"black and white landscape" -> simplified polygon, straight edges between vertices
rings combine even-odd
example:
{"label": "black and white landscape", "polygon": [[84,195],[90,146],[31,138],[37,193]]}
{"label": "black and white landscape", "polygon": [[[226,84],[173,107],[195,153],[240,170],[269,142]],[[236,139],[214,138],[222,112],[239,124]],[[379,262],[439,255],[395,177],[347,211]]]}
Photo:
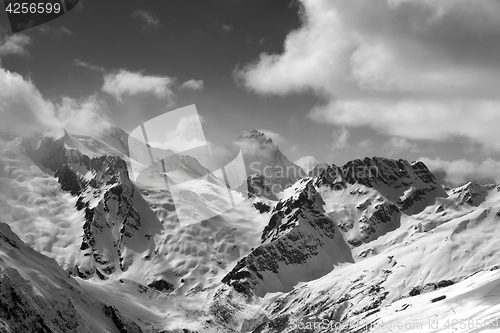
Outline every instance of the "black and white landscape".
{"label": "black and white landscape", "polygon": [[[294,332],[500,332],[500,94],[500,2],[493,0],[299,0],[252,0],[86,1],[65,15],[42,26],[12,34],[6,20],[0,22],[0,332],[176,332],[242,332],[265,333]],[[241,151],[242,174],[221,170]],[[171,120],[177,109],[195,104],[199,113]]]}

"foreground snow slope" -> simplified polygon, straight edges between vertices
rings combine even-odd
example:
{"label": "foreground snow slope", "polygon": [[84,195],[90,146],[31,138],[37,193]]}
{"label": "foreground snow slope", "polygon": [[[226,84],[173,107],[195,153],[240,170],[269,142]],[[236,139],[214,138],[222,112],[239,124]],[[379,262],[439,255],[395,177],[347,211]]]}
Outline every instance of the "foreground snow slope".
{"label": "foreground snow slope", "polygon": [[142,332],[139,326],[125,318],[113,307],[105,304],[90,295],[80,285],[58,266],[56,262],[26,246],[11,230],[7,224],[0,222],[0,331],[5,332],[86,332],[90,333],[103,332]]}

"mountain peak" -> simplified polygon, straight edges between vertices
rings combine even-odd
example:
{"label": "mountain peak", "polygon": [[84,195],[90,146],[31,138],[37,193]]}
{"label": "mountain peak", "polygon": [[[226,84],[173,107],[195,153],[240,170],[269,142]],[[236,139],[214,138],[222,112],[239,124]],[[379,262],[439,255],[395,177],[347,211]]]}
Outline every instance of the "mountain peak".
{"label": "mountain peak", "polygon": [[261,144],[273,145],[272,146],[272,147],[277,149],[272,139],[267,137],[264,133],[258,130],[255,129],[250,131],[245,131],[241,136],[236,139],[236,142],[247,141],[257,142]]}
{"label": "mountain peak", "polygon": [[253,130],[249,132],[244,132],[242,136],[238,137],[235,142],[241,149],[247,172],[247,175],[258,174],[263,175],[271,187],[277,192],[292,185],[298,180],[306,175],[304,171],[298,166],[291,162],[279,149],[274,143],[271,138],[267,138],[266,134],[258,130]]}

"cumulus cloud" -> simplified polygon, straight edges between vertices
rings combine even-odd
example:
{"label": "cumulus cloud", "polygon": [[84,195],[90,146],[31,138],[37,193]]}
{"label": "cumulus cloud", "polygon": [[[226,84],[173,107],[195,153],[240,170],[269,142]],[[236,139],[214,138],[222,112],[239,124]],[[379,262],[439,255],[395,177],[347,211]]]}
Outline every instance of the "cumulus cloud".
{"label": "cumulus cloud", "polygon": [[14,34],[12,35],[8,35],[0,36],[0,56],[15,55],[28,55],[26,48],[31,42],[31,38],[24,34]]}
{"label": "cumulus cloud", "polygon": [[180,87],[181,89],[190,90],[199,90],[203,89],[204,85],[204,84],[203,80],[199,80],[191,79],[192,80],[185,81]]}
{"label": "cumulus cloud", "polygon": [[500,161],[489,158],[481,162],[477,162],[469,161],[464,159],[449,161],[439,159],[432,159],[425,157],[421,157],[420,160],[427,165],[428,169],[434,172],[439,171],[444,171],[446,175],[446,181],[454,185],[458,186],[470,181],[477,181],[492,180],[500,183]]}
{"label": "cumulus cloud", "polygon": [[313,120],[349,127],[369,126],[385,134],[410,139],[428,139],[441,140],[456,137],[464,137],[489,148],[500,150],[500,143],[495,126],[499,119],[500,98],[496,90],[500,83],[500,69],[497,65],[500,53],[500,2],[492,0],[474,2],[465,0],[383,0],[379,1],[365,0],[300,0],[302,27],[289,33],[284,43],[284,52],[280,54],[261,54],[257,60],[236,71],[236,76],[248,89],[258,93],[283,95],[292,93],[312,91],[325,101],[311,112]]}
{"label": "cumulus cloud", "polygon": [[418,150],[416,143],[412,143],[405,139],[400,137],[392,137],[384,143],[384,147],[390,156],[391,155],[395,155],[404,152],[414,152]]}
{"label": "cumulus cloud", "polygon": [[111,74],[106,74],[104,77],[104,84],[102,88],[103,91],[113,96],[118,100],[122,100],[122,97],[127,95],[129,96],[147,93],[152,94],[159,98],[163,98],[169,100],[173,99],[173,93],[171,89],[174,79],[167,76],[160,76],[146,75],[140,72],[131,72],[123,69]]}
{"label": "cumulus cloud", "polygon": [[315,167],[319,162],[312,156],[303,156],[294,162],[294,164],[298,165],[300,167],[307,173]]}
{"label": "cumulus cloud", "polygon": [[195,147],[203,146],[207,144],[202,127],[203,118],[198,115],[188,115],[182,117],[177,120],[175,128],[165,131],[164,136],[161,140],[152,140],[149,142],[151,146],[163,149],[168,149],[178,153],[191,149]]}
{"label": "cumulus cloud", "polygon": [[144,21],[145,27],[149,27],[156,28],[160,25],[160,21],[158,17],[154,14],[148,11],[144,10],[138,10],[134,12],[133,11],[132,17],[135,18],[139,18]]}
{"label": "cumulus cloud", "polygon": [[14,132],[20,135],[27,135],[36,132],[64,128],[82,133],[93,133],[101,131],[110,126],[103,103],[95,96],[80,100],[64,97],[58,101],[46,100],[30,79],[26,79],[16,73],[0,68],[0,119],[0,129]]}
{"label": "cumulus cloud", "polygon": [[94,132],[101,133],[111,127],[111,123],[107,116],[106,108],[107,109],[105,102],[95,95],[92,95],[88,97],[80,99],[76,99],[68,97],[62,97],[60,102],[55,105],[55,115],[63,125],[63,127],[73,132],[80,132],[84,134]]}
{"label": "cumulus cloud", "polygon": [[333,101],[328,105],[315,108],[311,114],[312,118],[321,121],[355,127],[370,126],[377,129],[385,134],[411,139],[440,140],[458,136],[467,138],[484,146],[491,149],[500,150],[500,142],[496,125],[500,120],[500,100],[469,100],[456,97],[454,100],[445,100],[425,101],[413,99],[378,101],[353,100],[349,101]]}
{"label": "cumulus cloud", "polygon": [[270,130],[262,129],[258,129],[258,131],[264,134],[267,138],[271,138],[274,143],[276,144],[280,144],[286,142],[286,139],[280,134],[276,132]]}
{"label": "cumulus cloud", "polygon": [[344,127],[340,127],[342,128],[336,129],[334,130],[332,136],[333,140],[331,145],[331,149],[333,150],[345,148],[348,146],[348,140],[350,136],[350,132]]}

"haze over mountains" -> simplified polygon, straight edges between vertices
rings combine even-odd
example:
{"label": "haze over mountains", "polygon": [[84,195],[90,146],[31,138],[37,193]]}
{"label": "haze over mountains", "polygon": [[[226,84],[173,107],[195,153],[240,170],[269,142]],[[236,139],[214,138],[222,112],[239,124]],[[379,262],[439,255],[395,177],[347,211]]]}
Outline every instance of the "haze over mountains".
{"label": "haze over mountains", "polygon": [[[65,130],[23,137],[2,134],[0,141],[0,277],[2,284],[0,327],[8,332],[67,332],[412,332],[448,332],[456,326],[456,332],[486,331],[499,326],[500,252],[500,185],[468,183],[458,187],[444,189],[438,178],[422,163],[376,157],[357,159],[342,165],[319,165],[308,174],[284,156],[274,142],[259,131],[249,131],[234,141],[242,150],[248,178],[246,191],[232,190],[230,194],[242,202],[222,214],[191,224],[179,224],[175,203],[167,187],[151,182],[132,182],[130,175],[131,165],[127,133],[116,127],[96,136],[86,136]],[[192,157],[179,156],[171,161],[169,168],[182,180],[197,181],[196,186],[184,189],[182,200],[195,212],[213,211],[225,203],[228,189],[225,183]],[[472,321],[474,326],[463,329],[457,324],[465,319]]]}

